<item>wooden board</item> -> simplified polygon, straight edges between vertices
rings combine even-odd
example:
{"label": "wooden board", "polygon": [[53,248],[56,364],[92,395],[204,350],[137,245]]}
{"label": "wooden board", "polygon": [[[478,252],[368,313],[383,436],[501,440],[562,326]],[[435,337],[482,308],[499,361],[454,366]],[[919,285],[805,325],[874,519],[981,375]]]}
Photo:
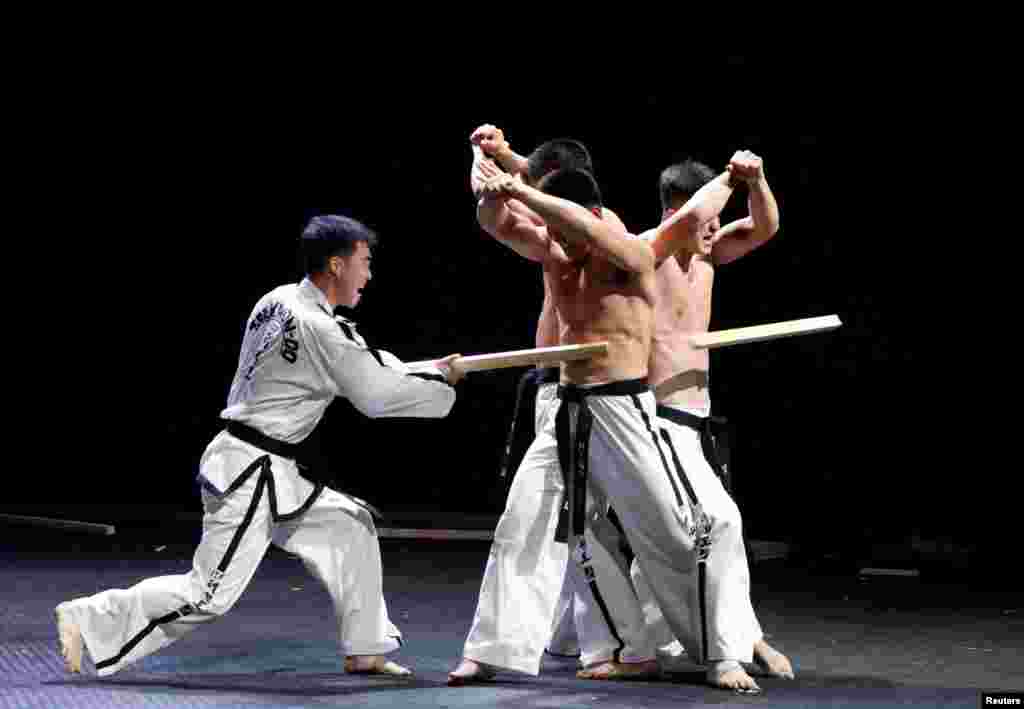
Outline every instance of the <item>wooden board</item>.
{"label": "wooden board", "polygon": [[827,316],[792,320],[747,327],[729,329],[695,335],[690,338],[691,345],[699,349],[709,349],[726,346],[765,341],[800,335],[829,331],[840,327],[842,323],[836,314]]}
{"label": "wooden board", "polygon": [[[551,366],[563,361],[587,359],[599,354],[607,354],[608,342],[580,344],[502,352],[461,357],[455,360],[463,371],[470,372],[522,366]],[[412,370],[430,366],[435,360],[406,363]]]}

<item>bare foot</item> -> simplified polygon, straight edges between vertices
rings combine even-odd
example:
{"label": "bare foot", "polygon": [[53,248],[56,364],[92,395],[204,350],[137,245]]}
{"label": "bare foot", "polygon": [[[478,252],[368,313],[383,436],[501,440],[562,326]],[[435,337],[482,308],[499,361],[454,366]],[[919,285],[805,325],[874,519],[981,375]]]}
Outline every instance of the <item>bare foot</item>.
{"label": "bare foot", "polygon": [[496,674],[495,669],[488,665],[467,658],[463,658],[458,667],[449,674],[447,682],[448,686],[463,686],[493,680]]}
{"label": "bare foot", "polygon": [[64,659],[66,668],[71,673],[81,673],[83,643],[79,627],[64,608],[64,603],[57,606],[55,610],[58,634],[62,655]]}
{"label": "bare foot", "polygon": [[754,645],[754,661],[768,676],[787,679],[795,679],[794,671],[790,661],[787,657],[769,645],[762,639]]}
{"label": "bare foot", "polygon": [[412,676],[412,671],[379,655],[369,655],[365,656],[346,656],[344,666],[346,672],[352,674],[379,675],[397,677],[408,677]]}
{"label": "bare foot", "polygon": [[659,666],[656,660],[649,660],[644,662],[628,663],[609,661],[601,662],[578,671],[576,675],[578,679],[607,680],[647,680],[659,678],[660,674]]}
{"label": "bare foot", "polygon": [[707,671],[707,681],[713,686],[743,694],[759,694],[761,690],[754,680],[747,673],[738,662],[731,661],[715,662]]}

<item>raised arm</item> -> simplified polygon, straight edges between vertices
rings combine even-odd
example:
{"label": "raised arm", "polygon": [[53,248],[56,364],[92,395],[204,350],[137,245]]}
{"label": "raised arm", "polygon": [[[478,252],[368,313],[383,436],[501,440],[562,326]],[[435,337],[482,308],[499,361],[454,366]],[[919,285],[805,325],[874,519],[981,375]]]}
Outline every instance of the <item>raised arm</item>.
{"label": "raised arm", "polygon": [[[482,228],[498,241],[525,258],[539,262],[545,262],[549,260],[567,261],[563,251],[549,236],[546,228],[538,225],[528,218],[510,208],[509,200],[497,194],[485,192],[478,203],[477,212],[478,221]],[[504,176],[510,180],[514,178]]]}
{"label": "raised arm", "polygon": [[715,263],[720,265],[734,261],[769,241],[778,231],[780,223],[779,209],[765,176],[762,159],[748,151],[743,151],[730,162],[730,172],[747,185],[749,216],[730,223],[721,228],[713,239],[714,243],[712,257]]}
{"label": "raised arm", "polygon": [[495,239],[524,257],[536,261],[544,261],[551,257],[565,259],[559,247],[551,242],[540,218],[524,205],[492,190],[485,195],[485,188],[488,183],[502,176],[508,177],[483,152],[479,146],[472,145],[473,163],[470,176],[471,189],[478,200],[477,209],[477,219],[480,226]]}
{"label": "raised arm", "polygon": [[640,272],[654,267],[654,253],[648,243],[627,239],[625,232],[608,221],[596,216],[584,207],[571,201],[547,194],[524,184],[518,179],[505,176],[494,179],[487,187],[521,202],[543,219],[549,230],[553,230],[568,240],[586,243],[605,258],[624,270]]}
{"label": "raised arm", "polygon": [[728,170],[701,187],[684,205],[658,226],[652,244],[658,265],[681,250],[685,250],[694,253],[701,253],[700,234],[701,226],[719,214],[729,199],[738,181]]}

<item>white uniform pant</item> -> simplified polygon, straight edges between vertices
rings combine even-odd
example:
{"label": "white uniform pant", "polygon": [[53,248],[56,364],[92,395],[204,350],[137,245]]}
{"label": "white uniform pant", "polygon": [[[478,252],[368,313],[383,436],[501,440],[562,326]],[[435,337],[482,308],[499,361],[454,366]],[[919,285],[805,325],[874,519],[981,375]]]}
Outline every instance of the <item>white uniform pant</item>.
{"label": "white uniform pant", "polygon": [[[705,567],[705,611],[707,627],[707,661],[728,660],[751,662],[754,644],[762,638],[762,632],[751,603],[749,570],[743,537],[740,511],[705,458],[699,434],[694,428],[660,417],[659,423],[664,435],[668,435],[675,458],[685,475],[701,507],[711,524],[711,537]],[[678,654],[672,646],[676,639],[645,575],[642,566],[634,562],[632,576],[649,631],[660,652],[667,655]],[[701,646],[697,632],[677,636],[689,654],[696,661]]]}
{"label": "white uniform pant", "polygon": [[300,516],[288,517],[314,492],[314,486],[298,474],[294,461],[272,455],[223,432],[214,439],[204,455],[199,475],[209,480],[223,480],[224,470],[248,471],[248,477],[235,488],[220,496],[203,487],[203,536],[194,555],[191,572],[147,579],[128,589],[114,589],[61,604],[80,628],[84,643],[101,676],[112,674],[181,638],[197,626],[217,619],[233,606],[247,586],[271,543],[299,556],[313,575],[323,583],[332,598],[343,656],[382,654],[398,649],[402,636],[389,619],[383,595],[379,543],[371,515],[365,508],[337,491],[326,489]]}
{"label": "white uniform pant", "polygon": [[[705,458],[698,432],[692,428],[660,417],[658,421],[665,450],[681,481],[684,477],[710,526],[710,536],[703,573],[698,566],[697,596],[683,594],[681,612],[691,620],[683,635],[673,631],[655,596],[638,559],[633,560],[631,576],[644,617],[649,639],[657,649],[658,658],[666,662],[678,659],[685,650],[694,662],[711,662],[721,660],[751,661],[754,644],[763,636],[751,603],[749,570],[743,540],[741,515],[738,508]],[[585,615],[580,618],[579,635],[595,635],[593,654],[602,658],[609,656],[615,645],[614,639],[607,635],[601,639],[603,624],[592,616]],[[606,545],[616,544],[616,532],[610,525],[603,525]]]}
{"label": "white uniform pant", "polygon": [[[588,396],[587,403],[594,419],[589,439],[590,504],[587,511],[586,554],[573,553],[583,570],[587,592],[581,602],[584,614],[601,617],[609,634],[618,639],[615,653],[623,662],[653,658],[638,600],[633,589],[626,560],[617,544],[607,547],[589,525],[610,501],[618,513],[632,547],[673,632],[680,634],[693,622],[679,609],[697,606],[695,526],[693,512],[658,435],[654,399],[643,382],[620,382],[613,386],[636,384],[628,394]],[[465,646],[464,657],[503,668],[537,675],[543,650],[551,635],[552,623],[565,568],[565,546],[553,541],[564,491],[555,433],[555,416],[550,416],[527,453],[514,480],[504,512],[496,528],[474,619]],[[584,636],[585,623],[579,625],[581,647],[585,654],[590,643]]]}
{"label": "white uniform pant", "polygon": [[[546,647],[552,653],[566,655],[577,655],[579,651],[574,615],[574,580],[567,572],[564,576],[555,611],[550,640]],[[549,416],[554,417],[557,407],[557,383],[548,383],[540,384],[535,399],[535,434],[543,430]]]}

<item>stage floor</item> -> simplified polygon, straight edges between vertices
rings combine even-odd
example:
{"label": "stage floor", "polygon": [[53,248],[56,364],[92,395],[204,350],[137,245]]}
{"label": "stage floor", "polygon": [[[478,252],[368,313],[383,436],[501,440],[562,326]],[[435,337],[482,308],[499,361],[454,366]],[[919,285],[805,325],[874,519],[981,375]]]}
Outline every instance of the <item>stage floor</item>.
{"label": "stage floor", "polygon": [[753,569],[755,606],[770,643],[790,656],[798,673],[795,681],[759,678],[764,694],[745,698],[703,686],[697,667],[658,682],[614,683],[576,680],[574,660],[547,657],[538,678],[507,674],[489,685],[447,688],[445,675],[458,659],[472,615],[489,543],[480,541],[382,540],[386,593],[392,618],[405,634],[405,644],[394,658],[416,670],[415,679],[407,681],[352,677],[342,672],[328,597],[293,556],[273,549],[236,607],[218,622],[202,627],[173,646],[112,677],[69,676],[63,671],[52,618],[57,602],[112,587],[127,587],[146,577],[184,572],[190,567],[191,546],[117,537],[96,538],[9,528],[0,547],[0,707],[313,707],[336,706],[409,707],[684,707],[704,704],[773,707],[818,706],[978,706],[981,690],[1024,690],[1024,603],[1015,582],[993,579],[982,587],[965,577],[962,582],[907,579],[861,581],[855,576],[808,569],[786,560],[759,562]]}

